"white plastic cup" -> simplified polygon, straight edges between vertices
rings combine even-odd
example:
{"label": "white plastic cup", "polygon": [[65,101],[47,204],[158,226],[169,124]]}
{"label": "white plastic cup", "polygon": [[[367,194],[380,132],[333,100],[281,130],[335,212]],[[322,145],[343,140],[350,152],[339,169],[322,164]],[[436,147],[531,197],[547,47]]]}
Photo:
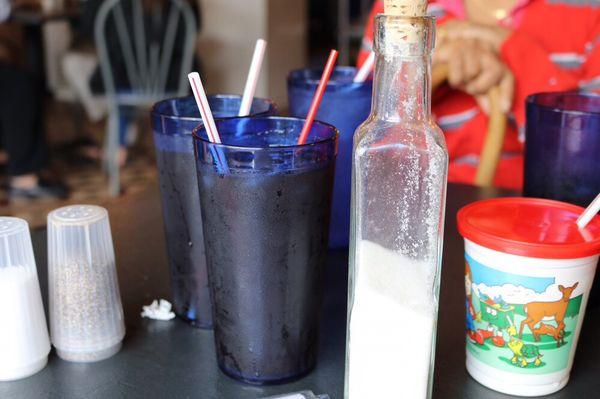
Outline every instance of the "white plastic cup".
{"label": "white plastic cup", "polygon": [[117,278],[113,245],[108,216],[108,212],[102,207],[87,205],[72,205],[54,210],[48,216],[48,244],[50,315],[51,338],[59,356],[65,360],[79,362],[90,362],[99,361],[111,357],[119,351],[125,334],[124,318]]}
{"label": "white plastic cup", "polygon": [[45,367],[50,349],[50,342],[38,279],[37,272],[29,230],[27,222],[21,219],[6,217],[0,217],[0,381],[9,381],[28,377],[40,371]]}
{"label": "white plastic cup", "polygon": [[469,374],[480,383],[494,390],[511,395],[526,396],[539,396],[551,394],[563,388],[568,382],[591,288],[600,254],[600,218],[596,217],[585,229],[579,230],[575,221],[584,208],[555,201],[524,198],[505,198],[476,202],[462,209],[458,215],[460,233],[465,238],[467,337],[466,363]]}

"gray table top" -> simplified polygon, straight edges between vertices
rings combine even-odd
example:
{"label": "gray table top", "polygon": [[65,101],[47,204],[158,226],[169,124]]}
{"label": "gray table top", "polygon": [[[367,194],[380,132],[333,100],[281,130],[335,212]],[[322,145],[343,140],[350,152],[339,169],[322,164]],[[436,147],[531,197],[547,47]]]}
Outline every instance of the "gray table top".
{"label": "gray table top", "polygon": [[[317,393],[328,393],[334,399],[341,399],[343,395],[347,269],[347,255],[345,251],[331,252],[327,270],[325,299],[323,310],[319,358],[317,368],[303,379],[289,384],[266,387],[254,387],[237,382],[220,373],[216,364],[212,332],[193,328],[181,321],[163,322],[140,319],[141,307],[156,298],[169,298],[169,284],[160,207],[157,189],[153,188],[146,192],[123,199],[109,208],[117,257],[119,278],[127,326],[127,332],[122,351],[112,358],[95,364],[79,364],[62,361],[52,351],[47,368],[25,380],[0,384],[0,398],[191,398],[214,399],[253,399],[283,393],[309,389]],[[508,194],[492,189],[478,189],[473,187],[450,185],[449,189],[434,388],[434,398],[467,398],[480,399],[509,397],[484,388],[468,376],[465,367],[463,244],[456,230],[455,215],[460,207],[475,200]],[[600,345],[594,343],[600,332],[600,316],[597,309],[588,309],[570,382],[567,387],[549,398],[573,398],[596,397],[600,396]],[[46,276],[46,234],[43,229],[32,233],[43,294],[47,297]],[[410,362],[399,359],[398,373]]]}

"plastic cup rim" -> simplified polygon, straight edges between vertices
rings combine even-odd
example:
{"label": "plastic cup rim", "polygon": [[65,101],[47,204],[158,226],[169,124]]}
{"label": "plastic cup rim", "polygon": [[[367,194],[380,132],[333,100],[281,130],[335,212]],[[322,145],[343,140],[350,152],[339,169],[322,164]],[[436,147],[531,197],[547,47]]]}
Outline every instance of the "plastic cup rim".
{"label": "plastic cup rim", "polygon": [[[325,138],[317,141],[304,144],[298,144],[267,147],[244,146],[236,145],[229,145],[225,143],[213,143],[207,138],[202,137],[197,133],[204,128],[203,124],[194,129],[192,133],[194,140],[209,144],[215,147],[220,148],[244,151],[267,151],[271,150],[276,151],[283,150],[307,148],[339,139],[339,131],[335,126],[321,121],[315,120],[312,126],[319,125],[334,131],[334,133],[331,137]],[[272,116],[266,117],[241,117],[229,118],[221,120],[217,120],[217,124],[224,121],[231,121],[247,119],[258,120],[270,120],[274,119],[281,120],[296,121],[304,123],[305,119],[292,117]]]}
{"label": "plastic cup rim", "polygon": [[[154,104],[151,110],[151,116],[180,121],[197,122],[203,125],[203,121],[200,116],[196,117],[186,116],[178,116],[158,111],[158,108],[165,103],[180,100],[184,100],[189,98],[193,98],[193,96],[189,95],[185,96],[174,97],[162,100]],[[253,117],[267,115],[270,109],[277,109],[276,103],[272,100],[258,97],[254,97],[254,101],[258,100],[269,104],[269,110],[249,116]],[[227,99],[236,98],[242,99],[242,95],[232,94],[214,94],[208,96],[208,100],[216,98],[223,98]],[[238,116],[215,118],[217,121],[237,118]],[[195,109],[195,102],[194,105],[194,110]]]}
{"label": "plastic cup rim", "polygon": [[600,117],[600,111],[591,111],[569,110],[562,109],[559,107],[540,104],[535,101],[538,96],[554,95],[558,97],[559,96],[572,96],[592,98],[596,98],[600,101],[600,95],[593,93],[567,92],[539,92],[527,96],[526,100],[526,104],[533,105],[537,107],[554,113],[574,115],[582,115]]}
{"label": "plastic cup rim", "polygon": [[[290,84],[308,86],[316,88],[319,84],[323,68],[318,68],[301,68],[293,70],[289,73],[287,79]],[[328,83],[326,91],[337,88],[344,87],[355,87],[368,86],[372,85],[373,81],[372,79],[367,79],[362,82],[355,82],[351,80],[343,82],[334,80],[332,76]],[[293,76],[306,71],[315,72],[315,79],[304,79]],[[351,71],[358,72],[358,68],[350,66],[336,66],[333,71]]]}

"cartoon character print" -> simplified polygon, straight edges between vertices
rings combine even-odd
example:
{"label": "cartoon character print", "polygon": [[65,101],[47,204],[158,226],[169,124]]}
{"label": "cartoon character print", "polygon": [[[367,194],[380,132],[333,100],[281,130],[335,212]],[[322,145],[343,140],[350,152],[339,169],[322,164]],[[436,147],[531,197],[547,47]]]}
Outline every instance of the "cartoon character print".
{"label": "cartoon character print", "polygon": [[[565,323],[564,321],[568,306],[573,292],[577,287],[579,283],[577,282],[569,288],[559,284],[558,289],[563,297],[556,301],[538,301],[530,302],[524,305],[523,309],[526,313],[526,318],[521,322],[518,337],[514,326],[508,329],[510,339],[508,346],[512,353],[511,363],[522,368],[531,367],[539,367],[543,365],[541,358],[543,357],[538,346],[534,344],[526,344],[523,340],[523,334],[525,326],[529,328],[536,343],[541,342],[541,335],[547,335],[553,338],[556,342],[556,347],[559,348],[565,343],[564,339],[565,335]],[[543,323],[542,320],[547,320],[553,318],[557,325],[556,327],[550,324]]]}
{"label": "cartoon character print", "polygon": [[[536,342],[540,342],[540,335],[551,335],[556,341],[559,348],[564,341],[565,325],[564,319],[573,291],[577,288],[578,282],[570,287],[565,287],[560,284],[558,288],[562,295],[561,299],[557,301],[547,302],[532,302],[525,305],[524,308],[527,313],[527,318],[521,322],[519,334],[519,337],[522,338],[524,327],[528,326],[532,333]],[[557,324],[556,327],[542,323],[538,328],[534,327],[545,318],[554,318]]]}
{"label": "cartoon character print", "polygon": [[488,267],[467,255],[465,266],[465,297],[467,350],[480,361],[502,370],[531,374],[546,374],[564,370],[574,349],[571,337],[577,326],[583,300],[583,295],[580,282],[573,281],[568,284],[559,284],[556,277],[535,277],[505,273]]}
{"label": "cartoon character print", "polygon": [[517,334],[516,327],[512,326],[507,331],[510,337],[510,340],[508,346],[512,353],[511,363],[517,366],[524,368],[531,365],[534,367],[539,367],[543,364],[541,360],[542,356],[537,346],[532,344],[525,344],[522,339],[515,338]]}
{"label": "cartoon character print", "polygon": [[477,316],[473,305],[472,298],[472,276],[470,266],[468,262],[465,262],[465,279],[466,301],[466,321],[467,335],[470,341],[474,343],[479,343],[480,339],[477,336],[475,325],[475,320]]}
{"label": "cartoon character print", "polygon": [[470,342],[475,344],[482,345],[489,339],[496,346],[504,346],[505,342],[500,331],[490,324],[487,329],[477,329],[476,322],[481,322],[482,315],[476,311],[473,304],[474,296],[476,299],[476,294],[474,295],[472,274],[470,266],[468,262],[465,263],[465,268],[466,312],[466,318],[467,336]]}

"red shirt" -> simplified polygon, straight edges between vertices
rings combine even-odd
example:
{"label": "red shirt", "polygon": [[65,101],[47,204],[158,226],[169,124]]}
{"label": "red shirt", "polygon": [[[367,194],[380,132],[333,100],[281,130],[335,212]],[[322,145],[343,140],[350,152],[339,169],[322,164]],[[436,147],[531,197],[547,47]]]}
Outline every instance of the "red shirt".
{"label": "red shirt", "polygon": [[[513,32],[501,47],[501,58],[512,71],[516,80],[515,94],[501,160],[494,181],[495,186],[520,189],[523,183],[523,150],[525,115],[525,100],[527,96],[536,92],[577,90],[600,91],[600,3],[596,0],[521,0],[507,17],[498,24],[510,28]],[[487,130],[488,118],[470,95],[450,88],[437,90],[433,100],[432,110],[437,122],[444,131],[450,155],[449,180],[455,182],[473,183]],[[440,24],[452,19],[466,19],[466,14],[462,0],[430,0],[429,13],[437,17]],[[372,48],[374,15],[383,13],[383,1],[376,1],[367,25],[359,60],[359,66],[365,60]]]}

